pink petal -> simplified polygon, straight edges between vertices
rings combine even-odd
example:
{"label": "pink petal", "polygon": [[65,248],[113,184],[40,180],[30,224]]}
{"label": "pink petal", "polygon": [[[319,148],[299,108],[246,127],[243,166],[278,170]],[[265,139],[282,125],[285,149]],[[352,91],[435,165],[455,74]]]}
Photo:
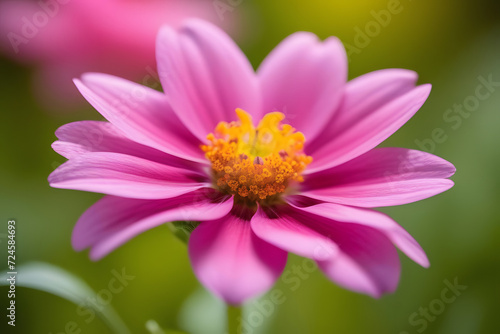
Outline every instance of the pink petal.
{"label": "pink petal", "polygon": [[223,197],[210,188],[202,189],[174,198],[158,200],[150,200],[132,199],[110,196],[106,196],[91,207],[80,217],[73,231],[72,244],[76,250],[82,250],[88,247],[92,247],[90,255],[93,260],[97,260],[103,257],[138,234],[167,222],[182,220],[183,221],[200,221],[206,219],[217,219],[226,215],[231,209],[233,204],[229,197]]}
{"label": "pink petal", "polygon": [[251,228],[249,218],[244,218],[232,213],[227,216],[218,220],[202,222],[192,233],[189,242],[189,253],[194,272],[200,281],[212,292],[230,304],[241,304],[246,300],[264,292],[271,287],[282,272],[286,263],[287,253],[257,237]]}
{"label": "pink petal", "polygon": [[203,165],[188,161],[144,145],[140,144],[129,139],[117,128],[112,123],[97,121],[80,121],[66,124],[56,130],[56,135],[60,140],[53,143],[52,146],[55,151],[68,159],[75,158],[83,154],[91,152],[111,152],[125,154],[176,167],[182,167],[192,169],[199,169]]}
{"label": "pink petal", "polygon": [[[417,263],[424,267],[429,267],[429,262],[425,253],[416,240],[394,220],[385,214],[373,210],[351,207],[330,203],[322,203],[305,207],[300,207],[290,204],[301,211],[321,216],[343,224],[351,224],[354,226],[363,225],[377,230],[386,235],[388,239],[410,258]],[[294,198],[289,199],[293,202]]]}
{"label": "pink petal", "polygon": [[340,132],[344,131],[368,115],[375,110],[381,107],[389,101],[401,96],[415,88],[418,76],[414,71],[403,69],[385,69],[371,72],[356,78],[348,82],[346,87],[344,100],[340,107],[342,112],[335,113],[331,122],[315,143],[332,138]]}
{"label": "pink petal", "polygon": [[[386,70],[366,75],[354,80],[347,85],[343,103],[331,121],[332,127],[328,126],[320,136],[310,145],[306,147],[306,152],[313,156],[314,160],[306,172],[310,173],[336,166],[348,161],[372,149],[390,136],[409,120],[420,108],[426,100],[432,87],[428,84],[411,88],[416,78],[413,72],[401,70]],[[391,80],[385,79],[386,74]]]}
{"label": "pink petal", "polygon": [[276,213],[260,208],[250,222],[252,229],[258,237],[282,249],[299,255],[317,260],[324,260],[335,257],[338,252],[338,246],[330,239],[299,221],[295,217],[293,212],[289,212],[282,210]]}
{"label": "pink petal", "polygon": [[383,234],[376,230],[363,227],[345,228],[339,231],[335,238],[336,242],[342,244],[340,254],[334,259],[318,262],[320,269],[332,280],[342,287],[361,293],[367,294],[375,298],[379,298],[386,293],[391,293],[395,291],[399,282],[400,272],[400,264],[396,250]]}
{"label": "pink petal", "polygon": [[209,182],[204,175],[193,171],[166,165],[132,156],[117,153],[95,152],[71,159],[60,166],[49,176],[49,182],[52,187],[97,192],[111,195],[134,198],[151,199],[171,198],[207,186]]}
{"label": "pink petal", "polygon": [[347,78],[347,58],[342,43],[337,39],[332,37],[321,43],[314,34],[299,32],[288,37],[267,57],[259,68],[258,75],[261,84],[263,97],[263,112],[279,111],[285,113],[287,122],[305,135],[308,140],[312,140],[326,125],[339,103],[342,96]]}
{"label": "pink petal", "polygon": [[260,105],[257,79],[249,62],[233,41],[222,31],[214,26],[199,20],[191,20],[177,32],[167,27],[162,28],[157,38],[157,59],[160,77],[164,90],[169,97],[175,112],[192,133],[201,140],[205,140],[206,136],[213,131],[219,122],[235,120],[236,116],[235,112],[236,108],[241,108],[252,114],[258,113]]}
{"label": "pink petal", "polygon": [[200,142],[196,140],[175,116],[165,95],[152,89],[113,76],[102,74],[84,74],[81,80],[74,80],[77,87],[85,98],[109,121],[119,129],[130,139],[139,143],[182,158],[203,163],[207,163],[199,146]]}
{"label": "pink petal", "polygon": [[304,182],[301,194],[305,196],[325,201],[361,207],[377,207],[399,205],[413,202],[433,196],[447,190],[453,186],[453,181],[446,179],[454,174],[455,168],[452,164],[445,160],[429,153],[401,148],[378,148],[370,151],[350,161],[338,166],[309,175]]}
{"label": "pink petal", "polygon": [[330,238],[339,248],[338,253],[334,256],[323,260],[317,261],[320,268],[327,276],[341,286],[354,291],[367,294],[377,298],[383,294],[393,292],[397,286],[400,274],[400,264],[397,252],[391,241],[389,233],[382,229],[375,228],[367,224],[359,224],[357,211],[349,211],[343,212],[341,207],[337,215],[330,214],[330,210],[336,213],[331,207],[323,207],[318,204],[310,207],[302,208],[295,207],[293,214],[297,220]]}

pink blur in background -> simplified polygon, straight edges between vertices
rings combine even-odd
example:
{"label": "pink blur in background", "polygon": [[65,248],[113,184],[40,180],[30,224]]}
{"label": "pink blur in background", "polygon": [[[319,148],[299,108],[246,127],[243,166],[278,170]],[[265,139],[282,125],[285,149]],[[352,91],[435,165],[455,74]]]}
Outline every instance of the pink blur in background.
{"label": "pink blur in background", "polygon": [[209,0],[148,0],[144,1],[132,0],[47,0],[39,1],[17,0],[9,0],[0,3],[0,52],[26,65],[34,67],[33,91],[40,103],[49,110],[68,111],[83,104],[83,100],[72,83],[72,79],[86,72],[101,72],[119,76],[151,86],[157,82],[154,47],[157,32],[162,25],[177,26],[188,17],[199,17],[210,21],[227,29],[231,24],[229,18],[222,17]]}

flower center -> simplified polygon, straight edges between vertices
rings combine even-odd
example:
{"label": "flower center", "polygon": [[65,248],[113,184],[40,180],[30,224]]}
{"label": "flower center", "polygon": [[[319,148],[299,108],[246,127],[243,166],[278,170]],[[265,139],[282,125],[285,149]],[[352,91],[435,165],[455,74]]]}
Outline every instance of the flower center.
{"label": "flower center", "polygon": [[213,133],[208,134],[207,138],[210,143],[201,147],[212,166],[213,182],[220,191],[234,195],[244,201],[259,202],[275,200],[294,182],[303,182],[302,172],[313,159],[302,152],[305,140],[304,134],[298,132],[290,125],[280,123],[286,117],[280,112],[267,113],[262,119],[257,127],[253,126],[251,115],[240,109],[235,110],[239,121],[229,123],[225,122],[220,122]]}

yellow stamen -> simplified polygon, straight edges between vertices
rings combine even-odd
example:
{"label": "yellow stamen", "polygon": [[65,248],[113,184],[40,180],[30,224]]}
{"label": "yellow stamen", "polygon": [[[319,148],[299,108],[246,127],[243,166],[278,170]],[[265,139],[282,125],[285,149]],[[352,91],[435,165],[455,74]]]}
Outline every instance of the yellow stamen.
{"label": "yellow stamen", "polygon": [[241,109],[236,110],[239,121],[230,123],[224,122],[219,123],[214,132],[208,135],[209,144],[200,146],[211,163],[214,183],[220,191],[238,196],[253,201],[261,201],[270,199],[283,193],[291,183],[304,181],[300,173],[313,161],[310,156],[305,155],[302,151],[305,140],[304,135],[287,124],[280,124],[284,117],[279,111],[266,114],[255,129],[250,115]]}

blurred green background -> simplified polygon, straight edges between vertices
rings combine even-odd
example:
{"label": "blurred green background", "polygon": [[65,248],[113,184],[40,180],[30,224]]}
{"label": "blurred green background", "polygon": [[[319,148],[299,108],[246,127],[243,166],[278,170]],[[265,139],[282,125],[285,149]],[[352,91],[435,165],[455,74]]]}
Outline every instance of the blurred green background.
{"label": "blurred green background", "polygon": [[[500,83],[500,6],[497,0],[475,0],[400,0],[402,11],[391,16],[391,22],[371,38],[369,43],[350,55],[349,78],[378,69],[396,67],[412,69],[420,74],[420,83],[433,83],[433,90],[427,102],[414,118],[383,145],[419,149],[417,142],[431,138],[434,129],[442,128],[447,139],[432,148],[434,153],[454,163],[457,168],[454,188],[436,197],[409,205],[384,209],[418,240],[430,258],[431,268],[423,269],[402,255],[402,276],[397,292],[377,300],[342,289],[331,283],[317,269],[300,279],[300,286],[279,280],[275,288],[283,291],[285,300],[263,323],[247,333],[433,333],[446,334],[499,333],[500,318],[497,314],[500,301],[500,172],[500,87],[496,87],[489,97],[457,125],[443,120],[446,110],[474,95],[481,76]],[[84,119],[99,119],[98,113],[89,107],[74,112],[54,113],[40,106],[31,94],[31,70],[5,58],[0,58],[0,190],[0,231],[1,267],[6,268],[6,221],[14,218],[17,222],[17,264],[42,261],[57,265],[81,277],[96,291],[106,289],[115,269],[136,277],[119,293],[113,295],[111,303],[134,333],[146,333],[145,322],[154,318],[162,327],[189,330],[195,333],[220,333],[224,325],[223,313],[219,315],[220,304],[202,292],[189,264],[186,247],[163,226],[140,235],[99,262],[91,262],[85,252],[77,253],[70,246],[71,231],[78,217],[101,196],[96,194],[50,188],[46,180],[49,173],[65,160],[52,151],[50,145],[55,139],[54,132],[61,124]],[[298,30],[312,31],[322,38],[332,35],[338,36],[346,45],[356,47],[356,35],[375,19],[372,12],[387,9],[388,0],[352,1],[244,0],[232,2],[235,10],[225,15],[237,15],[242,25],[235,38],[255,67],[284,37]],[[16,295],[17,315],[15,332],[6,325],[7,288],[0,287],[0,333],[64,333],[67,321],[75,321],[83,333],[108,333],[109,329],[97,318],[87,323],[88,316],[79,316],[76,305],[46,293],[19,287]],[[442,303],[442,290],[455,281],[466,287],[452,303]],[[304,260],[291,255],[287,269]],[[419,313],[431,308],[428,317]]]}

